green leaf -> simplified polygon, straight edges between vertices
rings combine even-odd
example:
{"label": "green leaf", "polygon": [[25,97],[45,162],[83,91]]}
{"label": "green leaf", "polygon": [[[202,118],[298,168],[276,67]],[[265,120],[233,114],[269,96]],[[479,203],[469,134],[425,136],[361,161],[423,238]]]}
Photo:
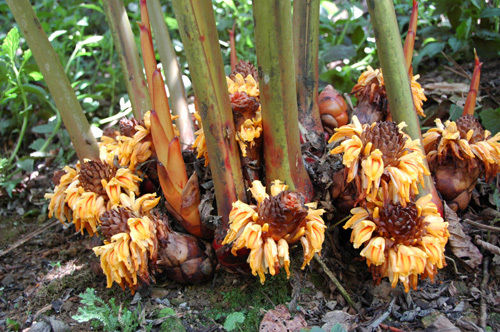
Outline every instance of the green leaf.
{"label": "green leaf", "polygon": [[37,151],[43,146],[46,140],[41,138],[38,138],[29,145],[29,148],[34,150]]}
{"label": "green leaf", "polygon": [[425,56],[432,57],[437,54],[441,52],[446,44],[445,42],[432,42],[423,47],[414,58],[413,62],[413,66],[416,72],[418,65],[423,58]]}
{"label": "green leaf", "polygon": [[241,312],[233,312],[227,316],[224,323],[224,327],[227,331],[231,331],[236,329],[238,323],[243,323],[245,320],[245,315]]}
{"label": "green leaf", "polygon": [[53,121],[46,124],[36,126],[32,128],[32,132],[42,134],[47,134],[52,132],[53,131],[56,124],[56,121]]}
{"label": "green leaf", "polygon": [[345,45],[335,45],[327,50],[324,54],[323,52],[322,60],[326,62],[330,62],[338,60],[349,59],[353,58],[356,54],[356,50],[354,46],[350,45],[349,46]]}
{"label": "green leaf", "polygon": [[460,40],[453,36],[449,40],[448,38],[448,43],[454,52],[456,52],[462,48],[464,44],[464,42]]}
{"label": "green leaf", "polygon": [[17,167],[27,172],[33,172],[34,160],[30,158],[26,158],[18,161],[16,164]]}
{"label": "green leaf", "polygon": [[178,24],[177,20],[171,17],[166,17],[166,22],[169,31],[174,30],[178,30]]}
{"label": "green leaf", "polygon": [[34,72],[30,72],[29,75],[32,79],[34,81],[39,81],[43,79],[43,76],[40,72],[36,71],[32,71]]}
{"label": "green leaf", "polygon": [[94,4],[80,4],[79,6],[83,8],[91,9],[99,12],[103,14],[104,14],[103,9],[100,7]]}
{"label": "green leaf", "polygon": [[500,131],[500,108],[495,108],[497,109],[487,109],[480,112],[479,115],[482,125],[494,135],[498,132]]}
{"label": "green leaf", "polygon": [[462,114],[463,112],[463,108],[455,104],[453,104],[450,106],[449,115],[450,115],[449,120],[454,121],[458,119]]}
{"label": "green leaf", "polygon": [[480,15],[481,18],[500,17],[500,8],[484,8]]}
{"label": "green leaf", "polygon": [[468,38],[470,33],[472,23],[472,19],[470,16],[469,18],[461,23],[460,24],[457,28],[456,31],[456,36],[460,39],[464,40]]}
{"label": "green leaf", "polygon": [[15,57],[16,52],[19,47],[20,38],[19,33],[19,32],[16,26],[9,31],[2,44],[2,49],[3,53],[7,55],[12,61]]}

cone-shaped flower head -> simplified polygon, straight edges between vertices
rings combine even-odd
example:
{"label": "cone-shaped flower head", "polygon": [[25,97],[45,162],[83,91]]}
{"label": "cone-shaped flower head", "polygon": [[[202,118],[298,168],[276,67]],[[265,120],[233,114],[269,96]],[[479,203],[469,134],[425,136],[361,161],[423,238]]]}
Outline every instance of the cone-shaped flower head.
{"label": "cone-shaped flower head", "polygon": [[359,195],[358,202],[367,197],[375,199],[381,189],[384,195],[382,197],[405,205],[413,195],[418,194],[417,182],[424,185],[423,176],[430,174],[423,162],[424,157],[419,147],[419,140],[413,140],[407,135],[393,122],[377,122],[370,125],[360,123],[355,115],[353,116],[352,123],[335,129],[336,133],[330,138],[330,143],[340,139],[344,139],[341,144],[329,152],[333,154],[343,153],[343,163],[347,170],[347,182],[355,181]]}
{"label": "cone-shaped flower head", "polygon": [[106,238],[104,245],[92,248],[96,255],[100,257],[102,269],[107,278],[107,288],[111,287],[114,281],[123,288],[127,285],[131,290],[133,294],[138,286],[138,277],[144,282],[149,283],[149,263],[153,266],[156,262],[158,246],[155,223],[150,216],[139,216],[135,211],[121,207],[119,208],[107,211],[102,216],[102,230],[103,234]]}
{"label": "cone-shaped flower head", "polygon": [[259,275],[262,284],[265,280],[265,275],[268,271],[272,276],[279,272],[280,267],[284,267],[288,277],[290,273],[289,268],[290,263],[289,250],[289,245],[300,241],[303,247],[304,253],[303,269],[309,263],[315,253],[320,253],[324,238],[325,225],[321,217],[324,210],[316,209],[316,203],[304,204],[304,199],[299,193],[288,191],[287,186],[278,180],[272,183],[269,195],[260,181],[254,181],[250,190],[258,205],[249,205],[240,201],[234,202],[229,217],[230,228],[222,244],[232,244],[232,253],[237,256],[237,251],[243,248],[251,249],[248,260],[253,275]]}
{"label": "cone-shaped flower head", "polygon": [[[380,113],[379,117],[374,118],[374,114],[366,117],[358,113],[361,121],[370,123],[374,121],[384,120],[388,114],[388,105],[385,85],[381,69],[373,69],[372,67],[368,66],[366,71],[361,74],[356,85],[353,88],[351,92],[355,95],[358,100],[358,108],[364,103],[362,113],[366,112],[371,113]],[[416,111],[420,116],[425,117],[425,115],[422,108],[423,102],[427,100],[425,96],[424,91],[420,84],[417,81],[420,75],[412,76],[411,83],[411,90]]]}
{"label": "cone-shaped flower head", "polygon": [[[235,138],[239,145],[243,157],[247,157],[247,147],[254,147],[258,138],[261,137],[262,129],[262,125],[261,112],[259,100],[259,87],[256,74],[256,70],[253,65],[244,61],[240,61],[230,76],[226,78],[234,118],[235,126],[237,130]],[[195,116],[201,128],[195,133],[196,137],[193,147],[197,150],[197,158],[205,157],[205,166],[208,166],[208,154],[206,148],[206,142],[199,114],[195,112]]]}
{"label": "cone-shaped flower head", "polygon": [[456,122],[447,120],[443,125],[440,119],[435,119],[436,127],[428,130],[423,136],[424,147],[429,163],[433,166],[445,163],[450,160],[461,161],[465,161],[469,169],[480,167],[484,168],[484,173],[487,180],[491,179],[498,173],[500,164],[500,132],[492,137],[488,130],[484,130],[479,122],[471,115],[466,115],[459,118]]}
{"label": "cone-shaped flower head", "polygon": [[437,188],[446,200],[452,203],[450,207],[463,209],[467,207],[473,189],[479,176],[483,174],[484,178],[488,181],[495,177],[500,169],[500,132],[492,137],[490,132],[483,129],[479,122],[471,115],[464,115],[455,122],[447,120],[444,124],[436,118],[436,127],[428,130],[423,136],[424,147],[430,167],[435,179]]}
{"label": "cone-shaped flower head", "polygon": [[152,141],[150,133],[151,129],[150,112],[147,111],[142,121],[122,119],[120,122],[120,134],[115,137],[103,136],[99,142],[100,154],[100,159],[105,161],[112,166],[113,162],[117,157],[118,165],[122,167],[127,167],[133,171],[136,169],[137,165],[142,163],[149,159],[153,153]]}
{"label": "cone-shaped flower head", "polygon": [[134,119],[120,121],[120,135],[102,137],[99,143],[100,151],[100,160],[86,160],[82,163],[78,162],[74,169],[68,166],[64,168],[65,174],[61,177],[52,194],[46,194],[46,198],[51,199],[49,206],[49,217],[54,216],[62,222],[70,220],[75,224],[75,228],[83,233],[84,228],[91,235],[95,234],[100,223],[100,216],[106,211],[119,206],[128,207],[140,213],[145,213],[157,205],[159,199],[154,195],[143,195],[136,200],[136,196],[139,192],[139,184],[141,180],[137,174],[136,166],[148,160],[152,154],[152,146],[150,134],[150,114],[148,111],[141,122]]}
{"label": "cone-shaped flower head", "polygon": [[[62,176],[60,182],[55,188],[53,194],[46,194],[46,198],[52,199],[49,205],[49,217],[54,216],[64,223],[68,218],[75,224],[75,228],[83,233],[84,228],[91,236],[97,231],[97,227],[100,223],[99,219],[102,213],[114,206],[121,206],[120,195],[135,195],[139,190],[138,185],[141,179],[132,173],[129,169],[125,168],[116,169],[104,162],[99,160],[89,160],[81,164],[77,164],[75,170],[68,166],[65,167],[66,174]],[[154,204],[155,206],[159,200],[157,198]]]}
{"label": "cone-shaped flower head", "polygon": [[447,229],[448,223],[444,222],[429,194],[417,200],[416,203],[410,202],[403,206],[398,203],[389,202],[385,204],[368,202],[364,208],[358,207],[351,210],[353,216],[344,224],[344,229],[352,228],[351,241],[355,248],[363,247],[361,252],[372,272],[374,279],[378,281],[384,277],[388,277],[393,288],[400,280],[407,293],[411,287],[416,290],[418,276],[434,279],[438,268],[442,268],[445,264],[444,250],[449,234]]}

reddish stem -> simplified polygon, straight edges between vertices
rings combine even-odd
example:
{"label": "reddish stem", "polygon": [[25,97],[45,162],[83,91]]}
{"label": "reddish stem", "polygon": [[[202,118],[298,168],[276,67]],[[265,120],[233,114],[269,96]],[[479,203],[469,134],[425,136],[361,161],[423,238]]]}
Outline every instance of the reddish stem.
{"label": "reddish stem", "polygon": [[479,59],[475,50],[474,49],[475,59],[475,64],[473,74],[471,81],[470,87],[466,101],[464,106],[463,115],[473,115],[475,107],[476,102],[476,98],[478,93],[480,77],[480,73],[482,64]]}
{"label": "reddish stem", "polygon": [[409,26],[404,46],[404,55],[406,67],[409,74],[411,74],[411,68],[414,45],[416,35],[418,16],[418,2],[415,0],[413,0],[413,6],[411,15],[409,23]]}
{"label": "reddish stem", "polygon": [[235,71],[234,70],[238,62],[238,59],[235,44],[235,23],[233,23],[233,28],[228,30],[229,35],[230,47],[230,55],[231,71]]}

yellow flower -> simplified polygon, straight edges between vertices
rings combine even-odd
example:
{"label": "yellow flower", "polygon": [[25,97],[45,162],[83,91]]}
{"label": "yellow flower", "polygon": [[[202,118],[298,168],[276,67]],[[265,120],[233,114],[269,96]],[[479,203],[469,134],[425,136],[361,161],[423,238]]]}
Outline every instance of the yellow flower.
{"label": "yellow flower", "polygon": [[421,198],[414,203],[410,201],[404,206],[399,203],[386,203],[380,206],[368,201],[365,208],[358,207],[351,210],[352,216],[343,227],[352,229],[351,240],[355,248],[365,245],[360,254],[365,259],[375,278],[379,279],[384,277],[388,277],[393,287],[397,286],[398,281],[402,283],[408,293],[410,287],[416,289],[418,276],[434,278],[438,268],[442,268],[445,264],[444,255],[444,249],[449,236],[447,229],[448,225],[439,214],[435,205],[431,201],[431,194]]}
{"label": "yellow flower", "polygon": [[262,132],[262,121],[260,107],[256,114],[255,118],[245,120],[236,134],[235,139],[239,144],[243,157],[246,157],[247,154],[246,149],[248,145],[253,146],[255,145],[255,139],[260,137]]}
{"label": "yellow flower", "polygon": [[112,236],[109,242],[106,240],[104,245],[93,248],[94,253],[100,257],[102,269],[107,278],[107,287],[110,288],[113,282],[117,283],[123,288],[127,285],[131,290],[133,294],[138,286],[138,277],[147,283],[149,280],[149,275],[148,264],[149,260],[156,261],[157,250],[156,229],[151,219],[146,216],[138,217],[128,218],[127,222],[129,233],[124,232],[118,233]]}
{"label": "yellow flower", "polygon": [[266,193],[266,189],[260,181],[254,181],[250,190],[258,205],[249,205],[240,201],[234,202],[229,217],[229,230],[222,244],[232,244],[232,253],[236,256],[239,249],[246,248],[251,250],[247,260],[254,275],[259,275],[262,284],[265,280],[265,275],[268,271],[272,275],[278,273],[280,268],[284,267],[288,277],[290,264],[289,245],[301,241],[304,253],[303,269],[309,263],[315,253],[320,253],[324,238],[325,225],[321,217],[324,211],[316,208],[316,204],[304,204],[301,195],[287,190],[287,186],[279,180],[274,180],[270,189],[271,196]]}
{"label": "yellow flower", "polygon": [[229,94],[233,94],[237,92],[245,92],[248,96],[253,97],[259,97],[259,89],[258,82],[254,79],[252,75],[248,75],[245,79],[240,73],[237,73],[233,79],[226,77],[226,81],[228,86],[228,90]]}
{"label": "yellow flower", "polygon": [[64,167],[65,174],[60,178],[59,183],[54,189],[54,193],[49,193],[45,194],[45,199],[50,199],[49,208],[49,218],[55,217],[64,224],[65,220],[70,219],[70,208],[66,205],[65,196],[66,196],[65,192],[69,186],[74,180],[76,178],[77,174],[76,170],[68,166]]}
{"label": "yellow flower", "polygon": [[484,171],[486,180],[492,179],[499,172],[500,166],[500,132],[492,137],[488,130],[484,130],[478,121],[471,115],[467,115],[459,118],[456,122],[448,120],[443,124],[440,119],[435,119],[436,127],[428,130],[423,136],[423,144],[430,164],[432,168],[437,168],[441,165],[450,164],[455,165],[460,168],[466,167],[470,170],[480,166]]}
{"label": "yellow flower", "polygon": [[[362,95],[367,94],[370,101],[373,102],[379,98],[386,98],[385,84],[381,69],[374,69],[369,65],[366,70],[360,76],[356,85],[354,86],[352,91],[356,96],[359,99]],[[417,81],[420,76],[416,75],[411,78],[411,89],[413,101],[416,111],[420,116],[425,117],[422,106],[427,99],[424,93],[424,90]]]}
{"label": "yellow flower", "polygon": [[394,201],[398,201],[404,205],[413,195],[418,194],[418,184],[424,185],[424,175],[430,174],[424,163],[424,156],[419,147],[419,140],[411,140],[394,122],[381,122],[361,125],[355,115],[351,124],[335,129],[336,133],[331,138],[329,143],[339,140],[344,139],[337,147],[329,152],[333,154],[343,153],[343,163],[347,170],[346,183],[352,182],[355,178],[359,178],[361,190],[358,201],[368,197],[373,200],[378,196],[380,191],[384,190],[382,198],[386,197]]}

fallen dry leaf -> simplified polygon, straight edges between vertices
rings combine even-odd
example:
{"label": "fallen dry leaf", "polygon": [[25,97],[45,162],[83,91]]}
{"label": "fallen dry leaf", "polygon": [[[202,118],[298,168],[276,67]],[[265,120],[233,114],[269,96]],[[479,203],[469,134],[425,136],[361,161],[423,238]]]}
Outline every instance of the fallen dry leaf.
{"label": "fallen dry leaf", "polygon": [[448,205],[444,202],[445,214],[445,219],[449,224],[448,228],[450,235],[448,243],[454,255],[460,258],[471,268],[476,268],[482,263],[482,255],[479,250],[471,241],[470,236],[466,235],[459,221],[459,219],[455,211],[448,207]]}
{"label": "fallen dry leaf", "polygon": [[288,309],[285,305],[281,304],[270,310],[265,314],[261,322],[259,330],[260,332],[283,331],[299,331],[302,329],[307,327],[307,324],[302,314],[298,312],[292,320],[291,315]]}

